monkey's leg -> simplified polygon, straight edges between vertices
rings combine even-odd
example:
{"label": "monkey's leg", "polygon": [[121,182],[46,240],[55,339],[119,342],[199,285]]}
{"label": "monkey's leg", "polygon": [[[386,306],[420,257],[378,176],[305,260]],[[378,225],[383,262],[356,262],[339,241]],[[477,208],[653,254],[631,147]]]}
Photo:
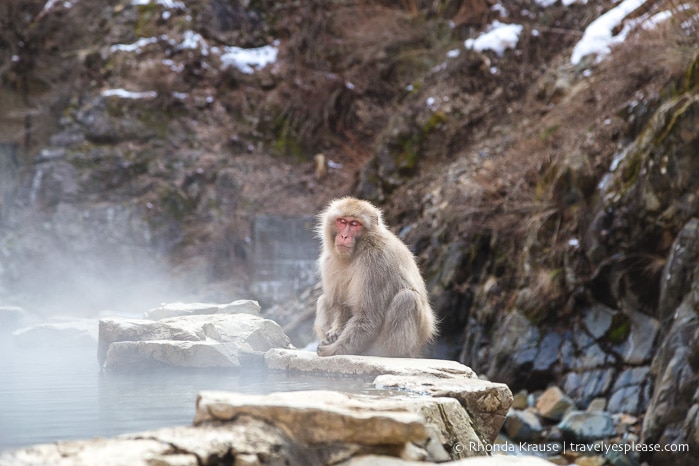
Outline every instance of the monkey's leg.
{"label": "monkey's leg", "polygon": [[421,349],[425,342],[421,341],[419,327],[420,302],[416,293],[411,290],[402,290],[394,297],[385,313],[383,325],[377,338],[364,354],[389,357],[418,357]]}
{"label": "monkey's leg", "polygon": [[374,316],[373,318],[364,312],[358,312],[349,318],[340,331],[335,340],[331,342],[327,341],[321,342],[318,348],[318,354],[321,356],[326,356],[342,354],[353,354],[357,355],[366,354],[366,350],[376,340],[380,330],[381,321]]}

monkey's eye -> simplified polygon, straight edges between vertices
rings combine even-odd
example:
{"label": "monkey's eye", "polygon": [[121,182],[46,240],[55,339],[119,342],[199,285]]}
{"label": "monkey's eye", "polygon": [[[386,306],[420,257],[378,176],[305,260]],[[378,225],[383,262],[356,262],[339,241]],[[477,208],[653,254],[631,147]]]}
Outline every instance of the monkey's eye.
{"label": "monkey's eye", "polygon": [[363,227],[363,225],[360,221],[349,218],[340,217],[336,219],[336,225],[340,228],[344,228],[349,226],[350,228],[354,228],[354,229]]}

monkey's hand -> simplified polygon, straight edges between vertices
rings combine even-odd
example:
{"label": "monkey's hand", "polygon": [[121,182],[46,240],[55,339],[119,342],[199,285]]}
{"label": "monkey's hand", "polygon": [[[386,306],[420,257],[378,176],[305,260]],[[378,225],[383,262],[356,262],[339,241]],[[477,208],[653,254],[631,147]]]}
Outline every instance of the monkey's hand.
{"label": "monkey's hand", "polygon": [[333,327],[325,333],[325,338],[321,343],[321,345],[328,345],[335,342],[338,338],[340,334],[340,330],[338,328],[334,327]]}
{"label": "monkey's hand", "polygon": [[325,333],[325,339],[321,341],[318,347],[317,352],[319,356],[331,356],[336,354],[337,349],[337,345],[333,343],[335,343],[338,339],[340,335],[340,330],[335,327],[333,327]]}
{"label": "monkey's hand", "polygon": [[326,343],[327,342],[321,342],[317,349],[317,354],[322,357],[330,356],[335,355],[335,349],[336,349],[334,345]]}

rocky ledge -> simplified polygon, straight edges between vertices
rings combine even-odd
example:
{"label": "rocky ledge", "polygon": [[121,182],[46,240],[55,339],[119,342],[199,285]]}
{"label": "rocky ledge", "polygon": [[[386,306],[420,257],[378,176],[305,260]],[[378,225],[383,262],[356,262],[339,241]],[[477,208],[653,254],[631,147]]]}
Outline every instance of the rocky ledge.
{"label": "rocky ledge", "polygon": [[[240,301],[225,305],[191,304],[170,304],[148,312],[144,319],[110,317],[99,320],[98,361],[104,370],[119,371],[163,368],[274,371],[300,377],[309,375],[366,379],[368,388],[360,393],[320,390],[309,390],[255,395],[207,390],[198,394],[193,425],[167,428],[109,438],[60,442],[0,453],[0,465],[50,464],[55,465],[259,465],[293,464],[304,465],[344,464],[390,465],[444,463],[485,464],[514,399],[507,385],[480,380],[471,369],[455,361],[427,359],[404,359],[357,356],[318,357],[315,352],[292,349],[287,337],[276,322],[257,316],[259,306],[253,301]],[[539,458],[498,458],[488,464],[548,464]]]}

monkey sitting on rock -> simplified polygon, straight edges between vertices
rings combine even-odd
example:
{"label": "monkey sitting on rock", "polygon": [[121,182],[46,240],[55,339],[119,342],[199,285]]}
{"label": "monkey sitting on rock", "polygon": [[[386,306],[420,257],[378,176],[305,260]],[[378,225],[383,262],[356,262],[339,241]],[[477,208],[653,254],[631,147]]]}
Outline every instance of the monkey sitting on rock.
{"label": "monkey sitting on rock", "polygon": [[318,300],[314,330],[321,341],[317,350],[320,356],[347,354],[393,357],[418,357],[425,345],[436,336],[436,320],[428,299],[426,288],[413,255],[404,243],[384,225],[380,210],[367,201],[346,197],[333,201],[319,216],[318,232],[322,238],[322,251],[319,262],[323,293]]}

